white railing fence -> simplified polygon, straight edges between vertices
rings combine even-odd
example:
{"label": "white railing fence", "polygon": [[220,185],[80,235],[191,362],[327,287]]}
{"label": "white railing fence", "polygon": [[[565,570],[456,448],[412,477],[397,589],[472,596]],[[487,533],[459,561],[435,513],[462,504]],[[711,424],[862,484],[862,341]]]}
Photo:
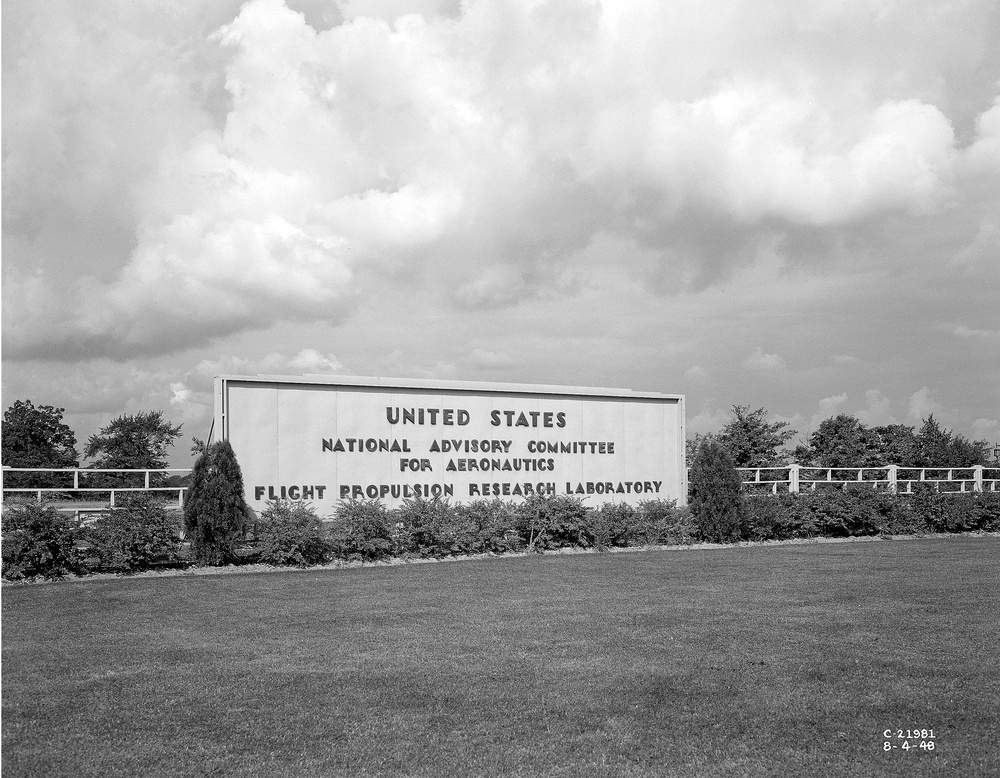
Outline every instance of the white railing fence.
{"label": "white railing fence", "polygon": [[895,465],[858,468],[819,468],[794,464],[777,467],[738,468],[744,483],[750,490],[795,493],[833,487],[845,488],[849,486],[864,485],[894,493],[912,494],[918,485],[926,485],[941,493],[1000,491],[1000,467],[904,467]]}
{"label": "white railing fence", "polygon": [[[76,513],[100,512],[116,505],[116,495],[138,492],[171,495],[176,494],[176,503],[167,507],[183,510],[187,487],[175,485],[169,486],[151,486],[151,480],[166,474],[189,474],[192,468],[140,469],[57,468],[22,468],[3,466],[0,487],[5,498],[9,495],[32,495],[40,502],[48,498],[59,510]],[[11,473],[32,473],[65,474],[65,477],[53,477],[52,481],[63,481],[62,485],[43,487],[8,487],[5,482]],[[129,474],[135,476],[132,486],[101,484],[99,474]]]}
{"label": "white railing fence", "polygon": [[[864,485],[894,493],[912,494],[917,485],[926,485],[941,493],[1000,492],[1000,467],[977,466],[958,468],[931,467],[913,468],[893,465],[878,467],[852,468],[817,468],[794,464],[782,466],[751,468],[737,468],[746,487],[751,491],[777,493],[797,493],[825,488]],[[169,506],[182,510],[188,486],[151,486],[151,476],[191,473],[191,468],[145,469],[39,468],[16,468],[3,466],[0,481],[3,495],[32,495],[39,501],[48,498],[59,510],[77,513],[100,512],[116,505],[116,495],[135,492],[176,494],[176,504]],[[66,473],[65,485],[46,487],[7,487],[2,477],[12,473]],[[137,477],[133,486],[94,484],[96,474],[132,474]]]}

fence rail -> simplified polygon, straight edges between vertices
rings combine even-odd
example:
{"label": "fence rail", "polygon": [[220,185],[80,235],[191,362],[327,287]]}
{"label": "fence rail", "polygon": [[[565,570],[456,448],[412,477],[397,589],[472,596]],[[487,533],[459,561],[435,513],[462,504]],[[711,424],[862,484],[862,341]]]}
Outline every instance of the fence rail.
{"label": "fence rail", "polygon": [[[806,490],[863,485],[896,493],[913,493],[915,485],[927,485],[939,492],[950,493],[979,492],[1000,492],[1000,467],[979,466],[958,468],[936,467],[911,468],[893,465],[877,467],[851,468],[816,468],[794,464],[774,467],[737,468],[747,488],[754,491],[799,493]],[[191,468],[143,469],[41,468],[18,468],[3,466],[0,481],[3,494],[32,494],[41,502],[49,494],[59,510],[77,513],[99,512],[115,506],[118,493],[177,493],[176,509],[183,509],[187,486],[151,486],[151,476],[191,473]],[[2,483],[5,476],[13,473],[63,473],[72,475],[72,483],[51,487],[9,487]],[[87,486],[80,484],[92,483],[94,474],[141,474],[142,485],[132,486],[108,485]],[[93,499],[99,505],[83,505],[87,495],[109,494],[109,500]]]}
{"label": "fence rail", "polygon": [[[155,479],[166,474],[189,474],[192,468],[136,469],[81,468],[22,468],[3,466],[0,484],[4,498],[10,494],[34,495],[40,503],[47,494],[58,510],[75,513],[100,512],[116,505],[116,495],[124,493],[175,493],[177,497],[176,508],[182,510],[184,506],[184,497],[189,487],[176,485],[168,486],[154,486]],[[8,487],[5,482],[12,473],[32,473],[67,474],[67,478],[54,480],[65,480],[64,485],[44,487]],[[96,474],[129,474],[140,476],[134,483],[142,485],[127,486],[114,484],[103,484],[93,485],[100,476]],[[109,495],[109,499],[98,499],[97,495]],[[96,498],[87,500],[88,495]],[[95,505],[83,503],[100,503]]]}
{"label": "fence rail", "polygon": [[1000,467],[905,467],[896,465],[856,468],[818,468],[794,464],[776,467],[738,468],[745,486],[753,490],[761,491],[798,493],[807,490],[813,491],[822,488],[863,485],[896,493],[912,494],[916,486],[925,485],[944,493],[1000,491]]}

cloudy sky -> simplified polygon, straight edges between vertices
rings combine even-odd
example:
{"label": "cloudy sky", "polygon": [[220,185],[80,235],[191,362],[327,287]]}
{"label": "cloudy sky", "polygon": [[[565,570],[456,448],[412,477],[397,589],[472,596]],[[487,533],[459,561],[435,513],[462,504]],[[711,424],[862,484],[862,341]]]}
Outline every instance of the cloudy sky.
{"label": "cloudy sky", "polygon": [[187,466],[190,435],[205,437],[210,426],[214,374],[325,373],[625,387],[687,395],[689,432],[718,430],[733,403],[765,408],[807,436],[823,418],[844,411],[868,423],[918,423],[930,413],[963,436],[1000,442],[1000,7],[995,0],[602,0],[207,0],[181,3],[162,0],[3,0],[3,405],[22,399],[62,406],[80,441],[120,413],[159,409],[185,429],[174,463]]}

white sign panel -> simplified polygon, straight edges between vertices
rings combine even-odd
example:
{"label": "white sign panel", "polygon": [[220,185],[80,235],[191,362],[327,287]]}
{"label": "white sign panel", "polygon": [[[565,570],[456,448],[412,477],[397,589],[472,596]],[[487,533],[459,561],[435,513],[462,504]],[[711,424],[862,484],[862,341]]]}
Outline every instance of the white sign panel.
{"label": "white sign panel", "polygon": [[452,382],[428,382],[338,377],[334,379],[224,376],[216,378],[215,434],[231,442],[242,470],[248,504],[259,511],[272,499],[307,500],[324,516],[332,513],[341,499],[379,499],[394,508],[407,498],[440,496],[454,503],[497,498],[513,501],[534,493],[568,494],[586,499],[588,505],[673,498],[685,502],[683,396],[585,388]]}

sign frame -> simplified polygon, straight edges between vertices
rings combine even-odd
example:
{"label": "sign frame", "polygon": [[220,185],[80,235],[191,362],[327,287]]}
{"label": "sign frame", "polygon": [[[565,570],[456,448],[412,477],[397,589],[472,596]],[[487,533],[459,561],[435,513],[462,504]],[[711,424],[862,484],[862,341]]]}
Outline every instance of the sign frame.
{"label": "sign frame", "polygon": [[[322,515],[330,514],[341,499],[382,499],[390,508],[411,497],[447,497],[455,503],[484,498],[517,499],[526,496],[535,480],[538,488],[559,484],[552,493],[585,497],[592,506],[607,502],[636,503],[642,499],[675,499],[680,506],[687,503],[687,474],[685,464],[685,396],[614,388],[351,376],[221,375],[215,377],[213,430],[216,438],[231,441],[243,472],[247,504],[259,511],[271,499],[303,499],[314,504]],[[299,445],[282,440],[281,418],[286,401],[317,414],[315,437],[305,447],[316,445],[315,456],[344,455],[340,461],[361,461],[350,453],[371,454],[382,470],[365,484],[346,485],[337,478],[325,478],[323,484],[299,484],[304,478],[290,478],[280,458],[304,462],[302,420],[297,418]],[[591,420],[589,428],[607,432],[605,441],[598,432],[574,446],[591,446],[581,451],[603,458],[617,474],[605,480],[587,479],[589,459],[545,453],[563,444],[555,442],[575,418],[572,412],[559,409],[580,407]],[[483,472],[482,484],[465,483],[465,473],[448,494],[437,488],[444,476],[441,463],[447,461],[450,470],[502,464],[507,469],[511,460],[537,472],[511,474],[525,482],[490,487],[511,476]],[[340,433],[341,423],[364,427],[357,417],[358,407],[376,396],[383,409],[380,423],[393,425],[387,438],[384,428],[363,437],[346,437]],[[647,440],[620,439],[626,415],[653,422],[641,426],[661,429]],[[623,478],[615,454],[634,462],[648,455],[664,466],[651,476],[649,466],[636,467],[637,479]],[[454,457],[433,460],[427,453],[426,434],[438,433],[433,446],[465,445],[465,453],[456,448]],[[492,450],[469,454],[469,446],[485,448],[484,421],[503,438]],[[420,480],[422,474],[430,483],[386,491],[385,478]],[[479,426],[467,431],[471,416],[461,405],[471,403]],[[553,462],[579,461],[578,474],[572,466],[553,468]],[[378,455],[394,457],[389,474]],[[411,440],[415,434],[422,441],[417,451]],[[407,405],[396,404],[396,397],[406,398]],[[297,404],[291,400],[296,392],[302,397]],[[331,414],[327,406],[331,401],[336,408]],[[271,455],[260,449],[273,446]],[[260,463],[269,456],[272,466]],[[488,400],[493,410],[483,411]],[[463,441],[463,433],[476,435]],[[315,476],[311,459],[307,468]],[[434,472],[420,474],[420,467]],[[336,402],[343,396],[352,402]]]}

